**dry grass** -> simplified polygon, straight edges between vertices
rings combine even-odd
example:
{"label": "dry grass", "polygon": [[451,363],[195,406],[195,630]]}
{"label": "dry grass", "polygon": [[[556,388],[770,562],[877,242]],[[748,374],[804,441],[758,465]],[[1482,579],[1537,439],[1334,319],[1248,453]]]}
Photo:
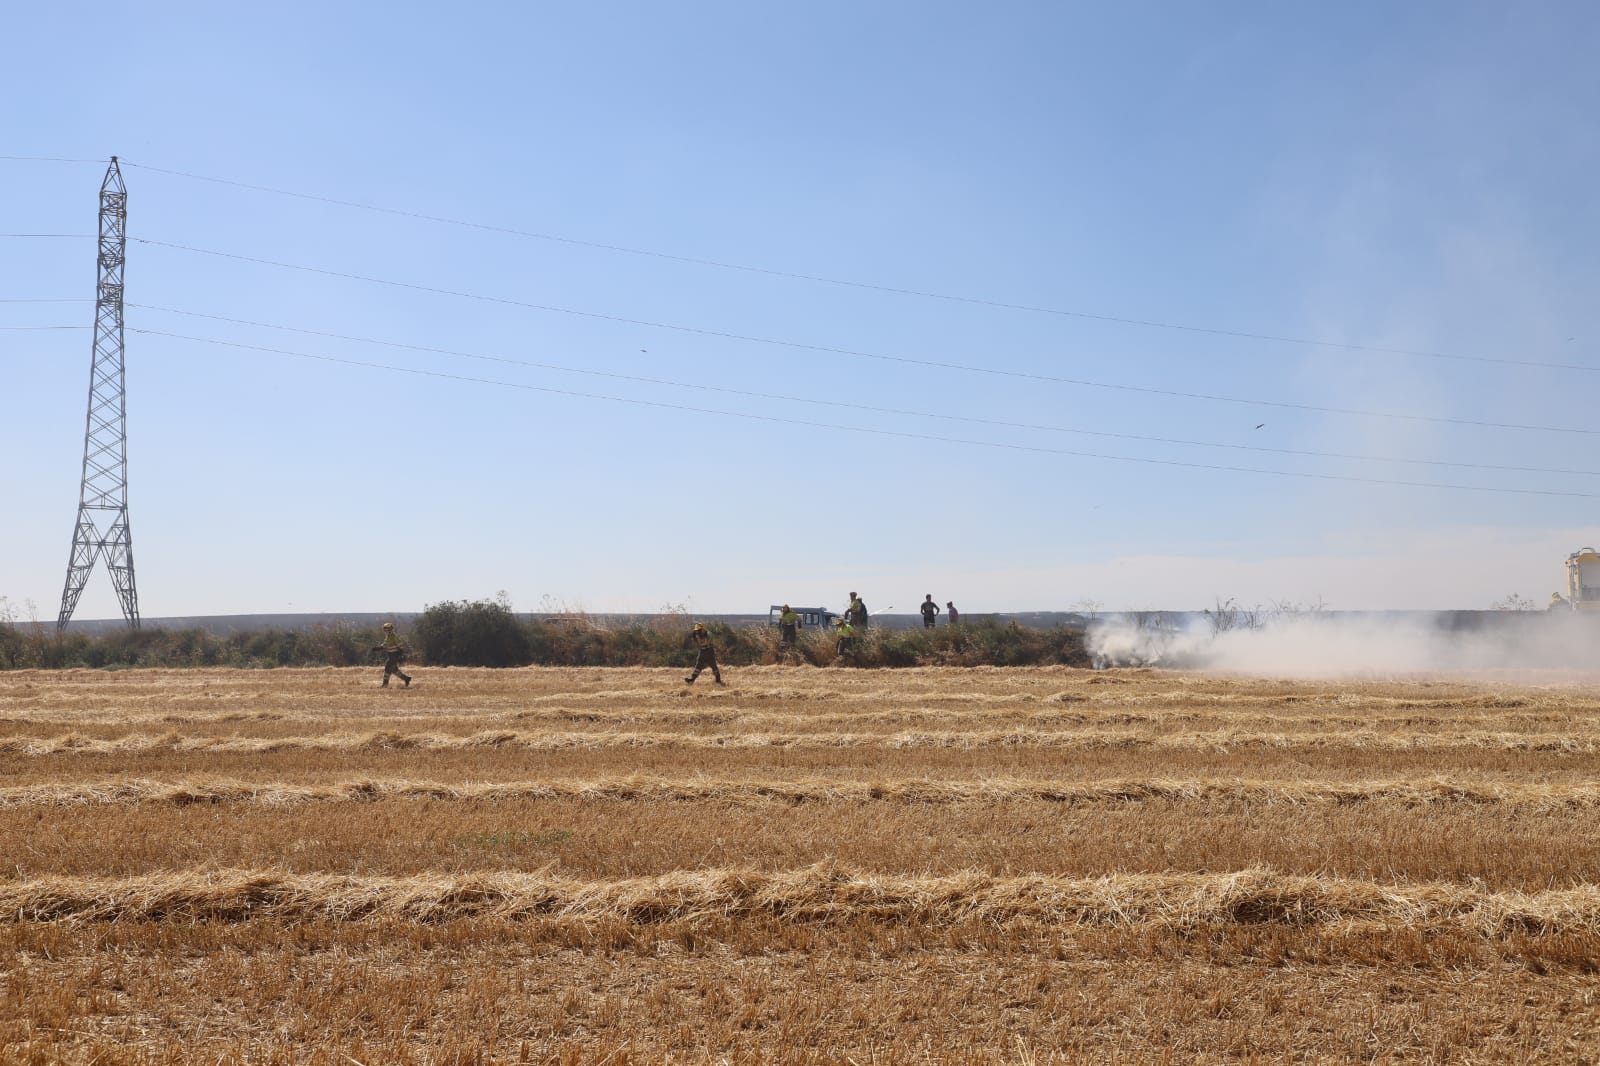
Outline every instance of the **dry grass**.
{"label": "dry grass", "polygon": [[625,777],[583,780],[554,779],[465,784],[436,781],[364,778],[316,785],[201,778],[179,781],[110,778],[99,781],[0,787],[0,808],[46,806],[206,805],[251,804],[278,807],[301,804],[419,799],[462,802],[487,802],[573,800],[652,803],[801,804],[836,802],[946,805],[1038,801],[1070,805],[1118,805],[1154,801],[1195,801],[1211,805],[1287,806],[1347,806],[1392,801],[1406,807],[1447,807],[1454,805],[1519,808],[1539,813],[1600,808],[1600,784],[1514,784],[1452,779],[1351,781],[1172,779],[1065,782],[989,778],[979,781],[897,779],[877,781],[806,778],[721,779],[697,775],[674,779],[631,774]]}
{"label": "dry grass", "polygon": [[864,748],[868,749],[1029,747],[1081,751],[1108,748],[1145,748],[1159,752],[1189,749],[1232,750],[1254,748],[1355,748],[1430,752],[1464,748],[1519,752],[1552,752],[1586,756],[1600,752],[1600,731],[1527,734],[1504,731],[1429,731],[1379,732],[1371,730],[1283,733],[1234,730],[1160,733],[1134,729],[1114,731],[1042,731],[1019,726],[1003,729],[882,733],[845,732],[765,733],[758,732],[716,733],[604,731],[575,732],[499,730],[458,735],[418,731],[341,732],[309,736],[269,737],[165,734],[133,734],[101,739],[74,733],[42,738],[14,737],[0,739],[0,755],[34,758],[68,755],[144,755],[160,751],[258,755],[307,751],[349,753],[403,750],[438,751],[504,748],[538,751],[631,749],[670,747],[690,750],[723,749]]}
{"label": "dry grass", "polygon": [[1457,885],[1411,883],[1405,886],[1290,876],[1259,869],[1216,875],[1112,875],[1084,881],[1040,876],[1001,878],[975,871],[940,877],[895,877],[826,864],[775,873],[746,869],[680,871],[648,877],[586,882],[551,875],[498,873],[468,878],[287,875],[270,871],[174,871],[123,880],[51,878],[0,884],[0,911],[17,921],[180,922],[261,920],[285,923],[390,920],[431,923],[483,918],[514,922],[539,917],[648,923],[763,918],[786,922],[844,923],[865,918],[905,926],[1028,921],[1052,926],[1153,924],[1184,929],[1230,923],[1304,925],[1361,922],[1432,928],[1448,922],[1482,937],[1504,937],[1514,933],[1600,935],[1600,886],[1534,893],[1494,893]]}
{"label": "dry grass", "polygon": [[49,1062],[1129,1062],[1591,1062],[1600,1057],[1600,778],[1600,686],[1567,678],[1298,682],[1069,668],[875,671],[767,667],[733,671],[729,690],[687,689],[675,670],[424,670],[413,690],[377,690],[373,670],[0,673],[0,1061]]}

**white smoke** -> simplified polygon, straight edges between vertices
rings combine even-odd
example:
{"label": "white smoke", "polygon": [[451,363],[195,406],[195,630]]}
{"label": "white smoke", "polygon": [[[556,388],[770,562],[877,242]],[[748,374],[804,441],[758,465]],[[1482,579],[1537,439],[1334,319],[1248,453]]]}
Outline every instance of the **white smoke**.
{"label": "white smoke", "polygon": [[1087,635],[1088,648],[1097,668],[1140,665],[1295,678],[1382,677],[1411,674],[1514,673],[1529,671],[1559,671],[1600,676],[1600,618],[1568,612],[1505,612],[1350,614],[1314,613],[1281,615],[1117,616],[1092,622]]}

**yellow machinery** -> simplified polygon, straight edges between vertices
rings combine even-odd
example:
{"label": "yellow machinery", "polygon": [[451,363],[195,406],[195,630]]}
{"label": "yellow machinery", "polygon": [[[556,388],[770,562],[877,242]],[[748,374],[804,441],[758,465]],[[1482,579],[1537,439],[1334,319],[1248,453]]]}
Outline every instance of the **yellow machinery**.
{"label": "yellow machinery", "polygon": [[1600,610],[1600,554],[1591,547],[1586,547],[1569,555],[1566,561],[1568,577],[1569,600],[1573,609],[1584,610]]}

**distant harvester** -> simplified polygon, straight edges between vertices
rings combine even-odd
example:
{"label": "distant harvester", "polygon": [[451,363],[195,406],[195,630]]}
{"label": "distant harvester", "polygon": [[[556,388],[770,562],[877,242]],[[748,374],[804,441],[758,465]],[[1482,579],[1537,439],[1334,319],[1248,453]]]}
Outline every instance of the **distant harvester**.
{"label": "distant harvester", "polygon": [[1586,547],[1569,555],[1566,561],[1568,577],[1569,599],[1573,610],[1600,610],[1600,555],[1593,547]]}

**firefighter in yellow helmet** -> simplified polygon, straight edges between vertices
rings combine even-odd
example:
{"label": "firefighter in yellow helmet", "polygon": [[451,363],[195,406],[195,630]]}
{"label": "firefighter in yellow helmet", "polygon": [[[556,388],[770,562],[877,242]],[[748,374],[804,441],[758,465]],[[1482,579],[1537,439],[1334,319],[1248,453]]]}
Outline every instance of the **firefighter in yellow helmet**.
{"label": "firefighter in yellow helmet", "polygon": [[834,620],[835,631],[837,639],[836,646],[836,661],[845,662],[853,660],[855,648],[855,627],[848,617],[839,617]]}
{"label": "firefighter in yellow helmet", "polygon": [[786,659],[795,653],[798,640],[798,631],[801,620],[799,614],[792,609],[789,604],[783,604],[779,620],[779,639],[778,652],[780,660]]}
{"label": "firefighter in yellow helmet", "polygon": [[724,685],[716,658],[713,640],[703,623],[693,624],[691,634],[698,653],[694,667],[690,675],[685,678],[686,683],[692,684],[703,670],[709,668],[713,673],[716,685]]}
{"label": "firefighter in yellow helmet", "polygon": [[404,686],[408,688],[413,679],[403,672],[400,665],[405,653],[405,647],[397,634],[393,622],[384,622],[383,627],[384,638],[382,643],[373,649],[385,653],[385,663],[381,687],[388,687],[391,674],[400,677]]}

